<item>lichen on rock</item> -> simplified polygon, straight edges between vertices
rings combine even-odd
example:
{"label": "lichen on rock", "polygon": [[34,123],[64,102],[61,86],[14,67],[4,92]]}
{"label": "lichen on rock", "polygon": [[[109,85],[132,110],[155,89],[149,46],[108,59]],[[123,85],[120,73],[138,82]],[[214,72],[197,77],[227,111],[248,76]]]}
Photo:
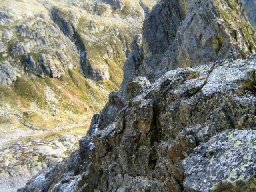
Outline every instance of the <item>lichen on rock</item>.
{"label": "lichen on rock", "polygon": [[[214,191],[218,189],[222,185],[226,185],[230,184],[237,191],[241,191],[248,182],[248,181],[254,177],[256,173],[255,166],[255,155],[256,151],[255,144],[255,130],[235,130],[230,131],[226,131],[215,136],[211,138],[208,142],[202,144],[195,148],[191,155],[183,161],[183,164],[185,172],[185,177],[184,186],[187,191],[191,190],[200,191]],[[255,190],[256,188],[250,188],[250,190]]]}

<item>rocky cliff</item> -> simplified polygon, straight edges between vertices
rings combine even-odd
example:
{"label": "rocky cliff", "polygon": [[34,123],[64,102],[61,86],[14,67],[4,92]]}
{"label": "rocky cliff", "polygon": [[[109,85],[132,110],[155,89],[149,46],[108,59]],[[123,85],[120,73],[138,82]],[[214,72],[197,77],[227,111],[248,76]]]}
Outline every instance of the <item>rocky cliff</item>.
{"label": "rocky cliff", "polygon": [[141,31],[143,19],[154,4],[154,0],[132,1],[128,0],[120,1],[102,1],[90,0],[86,1],[74,0],[70,1],[46,0],[7,0],[0,3],[0,11],[0,150],[0,191],[13,191],[24,184],[26,180],[36,174],[45,167],[50,166],[68,156],[78,147],[78,141],[86,132],[89,126],[92,115],[103,107],[107,101],[109,93],[118,89],[123,78],[123,65],[131,50],[132,41]]}
{"label": "rocky cliff", "polygon": [[80,142],[80,149],[68,159],[51,169],[47,169],[31,180],[20,192],[45,191],[133,191],[169,191],[173,192],[186,191],[200,191],[204,192],[213,191],[255,191],[255,167],[256,87],[256,59],[253,55],[256,50],[255,44],[256,40],[255,32],[246,15],[243,6],[240,1],[215,0],[197,1],[161,0],[154,8],[144,23],[143,36],[137,38],[133,45],[133,50],[125,64],[124,79],[121,90],[117,93],[110,95],[108,104],[100,115],[95,115],[89,132]]}

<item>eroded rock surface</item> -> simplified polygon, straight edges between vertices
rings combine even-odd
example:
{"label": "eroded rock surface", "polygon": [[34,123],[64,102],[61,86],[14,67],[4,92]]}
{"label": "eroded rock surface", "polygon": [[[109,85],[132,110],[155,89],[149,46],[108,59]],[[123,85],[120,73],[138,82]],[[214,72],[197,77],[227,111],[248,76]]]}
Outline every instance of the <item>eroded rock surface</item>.
{"label": "eroded rock surface", "polygon": [[13,81],[17,80],[16,79],[16,72],[14,68],[7,62],[4,62],[0,64],[0,84],[5,85],[11,85]]}
{"label": "eroded rock surface", "polygon": [[230,130],[213,137],[207,142],[194,149],[193,153],[186,159],[183,162],[185,173],[185,178],[184,186],[186,190],[205,191],[213,191],[218,189],[219,186],[222,190],[229,185],[234,185],[233,187],[241,191],[256,190],[255,186],[251,185],[246,186],[251,178],[252,180],[256,174],[255,159],[256,148],[255,143],[256,135],[255,130]]}

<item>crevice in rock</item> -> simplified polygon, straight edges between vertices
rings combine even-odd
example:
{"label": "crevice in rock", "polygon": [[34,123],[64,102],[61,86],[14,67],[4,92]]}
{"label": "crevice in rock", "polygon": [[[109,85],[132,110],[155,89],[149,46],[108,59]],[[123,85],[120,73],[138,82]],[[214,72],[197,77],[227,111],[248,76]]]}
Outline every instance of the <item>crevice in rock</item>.
{"label": "crevice in rock", "polygon": [[218,62],[215,62],[208,72],[207,76],[205,80],[202,85],[194,89],[190,90],[189,90],[182,95],[185,97],[191,97],[195,95],[201,91],[205,86],[208,82],[208,80],[211,74],[216,67],[217,66],[220,64],[220,61],[216,61]]}
{"label": "crevice in rock", "polygon": [[122,118],[122,126],[121,124],[122,128],[121,131],[119,128],[118,133],[120,135],[122,135],[126,127],[126,120],[127,122],[126,117],[127,106],[126,106],[118,113],[122,115],[121,120]]}
{"label": "crevice in rock", "polygon": [[159,98],[153,101],[153,120],[151,126],[151,146],[155,145],[154,144],[154,142],[159,142],[161,139],[161,129],[159,129],[158,122],[158,110],[159,112],[158,108],[157,104],[158,104],[160,99]]}
{"label": "crevice in rock", "polygon": [[160,99],[157,99],[153,101],[153,113],[152,122],[150,126],[151,126],[150,131],[150,142],[151,150],[150,155],[148,160],[148,164],[149,170],[154,170],[157,164],[158,158],[156,154],[157,154],[155,147],[154,147],[157,142],[158,144],[161,140],[161,130],[159,129],[158,122],[158,115],[157,110],[158,112],[157,105]]}
{"label": "crevice in rock", "polygon": [[179,179],[178,179],[173,175],[170,176],[175,180],[175,181],[178,185],[181,191],[184,191],[184,188],[183,183],[180,182]]}
{"label": "crevice in rock", "polygon": [[223,112],[227,121],[230,125],[231,128],[236,128],[235,123],[233,120],[233,118],[231,116],[232,111],[226,106],[223,106],[222,109]]}
{"label": "crevice in rock", "polygon": [[80,35],[74,28],[73,26],[74,33],[73,38],[80,57],[80,65],[82,72],[85,77],[89,76],[90,77],[89,71],[93,70],[91,69],[91,65],[89,63],[86,49],[84,44]]}

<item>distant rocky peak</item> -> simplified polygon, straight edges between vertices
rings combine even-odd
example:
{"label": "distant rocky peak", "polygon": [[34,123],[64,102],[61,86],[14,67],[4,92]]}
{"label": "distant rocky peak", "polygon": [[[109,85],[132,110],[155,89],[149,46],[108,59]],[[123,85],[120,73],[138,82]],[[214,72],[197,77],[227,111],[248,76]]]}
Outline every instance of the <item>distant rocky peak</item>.
{"label": "distant rocky peak", "polygon": [[243,10],[241,1],[213,0],[207,0],[203,1],[195,0],[188,1],[174,0],[162,0],[152,11],[144,23],[143,38],[143,49],[144,59],[138,70],[140,75],[145,76],[152,80],[162,75],[164,71],[180,67],[196,66],[205,63],[229,58],[233,59],[240,58],[245,58],[249,55],[255,53],[256,38],[255,31],[249,21]]}

